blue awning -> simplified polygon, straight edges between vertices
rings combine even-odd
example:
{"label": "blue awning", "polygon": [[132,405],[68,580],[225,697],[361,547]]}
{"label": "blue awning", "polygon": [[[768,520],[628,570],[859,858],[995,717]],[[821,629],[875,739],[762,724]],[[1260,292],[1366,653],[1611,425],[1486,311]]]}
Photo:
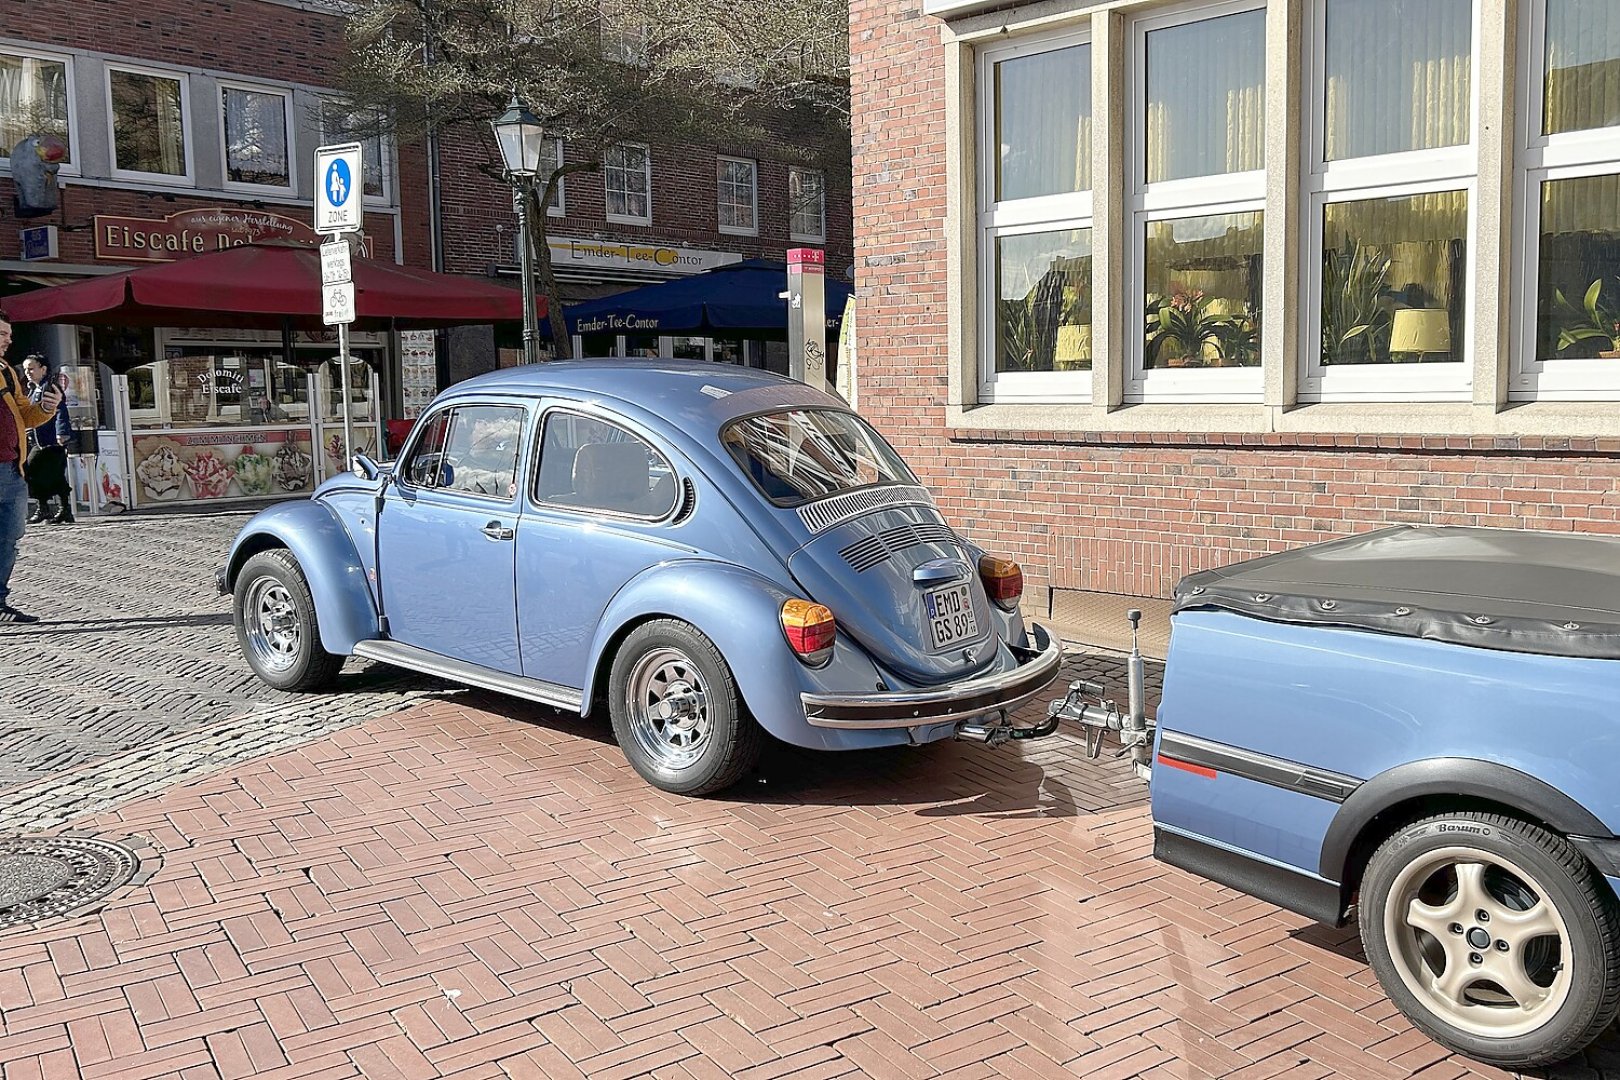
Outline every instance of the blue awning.
{"label": "blue awning", "polygon": [[[786,333],[788,305],[780,295],[787,290],[786,263],[766,260],[746,260],[682,278],[566,307],[565,315],[571,334],[708,334]],[[836,325],[852,292],[851,286],[828,277],[825,282],[826,306],[829,328]]]}

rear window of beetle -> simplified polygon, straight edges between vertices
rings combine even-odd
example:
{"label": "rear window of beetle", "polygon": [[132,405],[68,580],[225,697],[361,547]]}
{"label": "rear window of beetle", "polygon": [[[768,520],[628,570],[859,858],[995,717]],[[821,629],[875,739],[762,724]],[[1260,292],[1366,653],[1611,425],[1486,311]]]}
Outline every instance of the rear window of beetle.
{"label": "rear window of beetle", "polygon": [[917,484],[916,478],[907,465],[866,422],[854,414],[831,410],[788,410],[751,416],[731,422],[721,431],[721,440],[728,453],[764,496],[778,506],[792,507],[849,490],[883,484]]}

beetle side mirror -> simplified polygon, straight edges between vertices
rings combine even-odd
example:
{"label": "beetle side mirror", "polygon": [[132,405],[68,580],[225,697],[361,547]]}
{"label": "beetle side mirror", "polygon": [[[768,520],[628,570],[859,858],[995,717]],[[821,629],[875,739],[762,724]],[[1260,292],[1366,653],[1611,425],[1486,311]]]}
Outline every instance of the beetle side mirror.
{"label": "beetle side mirror", "polygon": [[381,467],[372,459],[364,453],[356,453],[352,460],[352,471],[354,475],[369,482],[375,482],[382,473]]}

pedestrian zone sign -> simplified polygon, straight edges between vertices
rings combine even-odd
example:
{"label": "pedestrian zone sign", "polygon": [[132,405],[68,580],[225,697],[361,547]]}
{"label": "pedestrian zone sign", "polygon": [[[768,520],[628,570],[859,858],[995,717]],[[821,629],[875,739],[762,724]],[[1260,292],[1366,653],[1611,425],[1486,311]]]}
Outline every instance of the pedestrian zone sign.
{"label": "pedestrian zone sign", "polygon": [[325,234],[360,230],[363,226],[362,149],[358,142],[319,147],[316,151],[314,175],[316,179],[315,212],[315,232]]}

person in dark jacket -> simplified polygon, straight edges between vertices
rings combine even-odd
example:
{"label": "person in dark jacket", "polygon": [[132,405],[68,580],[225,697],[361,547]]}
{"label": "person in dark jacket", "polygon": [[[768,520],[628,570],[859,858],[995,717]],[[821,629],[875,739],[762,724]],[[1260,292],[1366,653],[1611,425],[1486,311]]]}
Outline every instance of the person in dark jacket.
{"label": "person in dark jacket", "polygon": [[15,564],[18,544],[25,530],[27,493],[24,459],[26,433],[31,427],[52,422],[61,398],[60,390],[52,386],[37,406],[27,396],[23,379],[4,362],[4,353],[12,341],[12,325],[4,313],[0,311],[0,624],[38,622],[37,616],[17,610],[9,604],[9,580]]}
{"label": "person in dark jacket", "polygon": [[[67,449],[73,437],[66,401],[59,398],[52,420],[28,430],[30,449],[26,462],[26,477],[30,495],[39,506],[27,523],[71,524],[74,520],[71,507],[72,491],[67,475]],[[48,364],[43,356],[34,353],[25,359],[23,367],[30,384],[27,396],[34,405],[42,407],[45,395],[55,388]],[[51,513],[52,500],[59,501],[59,509]]]}

